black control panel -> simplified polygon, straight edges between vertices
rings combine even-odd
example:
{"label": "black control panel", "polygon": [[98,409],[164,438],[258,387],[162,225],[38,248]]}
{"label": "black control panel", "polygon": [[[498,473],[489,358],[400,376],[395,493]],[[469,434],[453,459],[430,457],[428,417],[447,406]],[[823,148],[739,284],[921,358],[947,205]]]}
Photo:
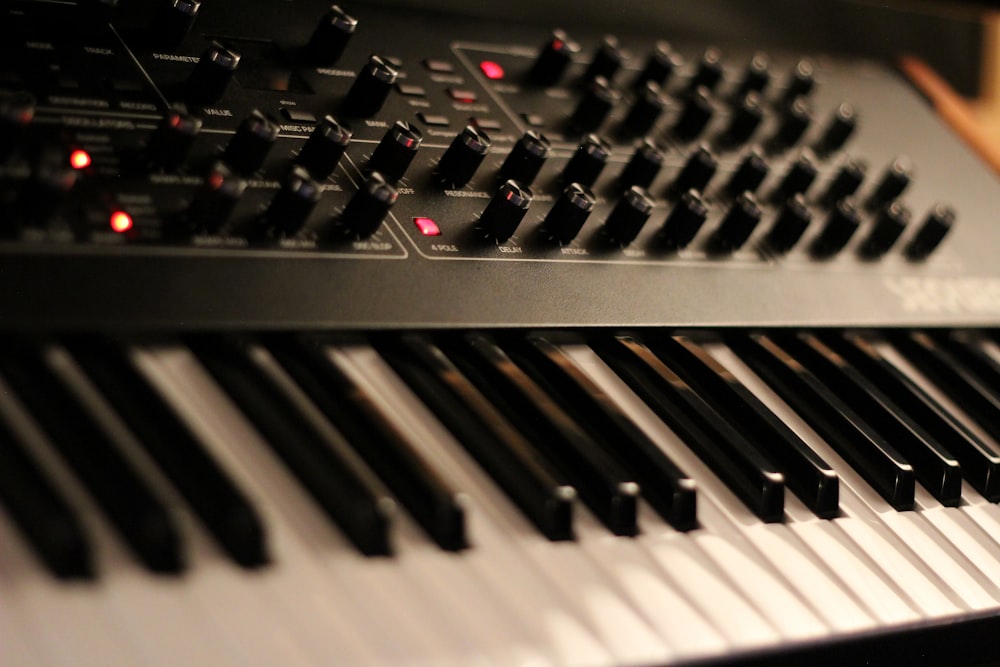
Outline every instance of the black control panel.
{"label": "black control panel", "polygon": [[65,4],[21,0],[3,7],[0,106],[0,303],[8,327],[367,326],[699,324],[879,324],[991,322],[1000,311],[1000,283],[992,259],[1000,238],[990,222],[1000,186],[886,65],[780,51],[767,45],[688,44],[674,35],[622,34],[495,23],[367,5],[341,6],[306,0],[239,3],[81,1]]}

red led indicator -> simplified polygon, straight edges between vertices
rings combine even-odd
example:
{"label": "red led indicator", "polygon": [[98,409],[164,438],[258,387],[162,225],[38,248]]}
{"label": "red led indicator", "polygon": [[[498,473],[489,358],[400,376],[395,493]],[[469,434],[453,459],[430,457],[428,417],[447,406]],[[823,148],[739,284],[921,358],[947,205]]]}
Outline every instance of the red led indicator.
{"label": "red led indicator", "polygon": [[505,73],[501,65],[492,61],[482,61],[479,66],[481,70],[488,79],[493,80],[499,80],[503,78]]}
{"label": "red led indicator", "polygon": [[441,234],[440,229],[437,224],[433,219],[426,217],[415,217],[413,219],[414,223],[422,235],[427,236],[437,236]]}
{"label": "red led indicator", "polygon": [[71,152],[69,159],[71,167],[78,170],[85,169],[91,165],[92,161],[91,157],[87,151],[80,149],[78,149]]}
{"label": "red led indicator", "polygon": [[130,231],[133,227],[133,219],[127,212],[118,210],[111,214],[109,222],[112,230],[118,233],[124,233]]}

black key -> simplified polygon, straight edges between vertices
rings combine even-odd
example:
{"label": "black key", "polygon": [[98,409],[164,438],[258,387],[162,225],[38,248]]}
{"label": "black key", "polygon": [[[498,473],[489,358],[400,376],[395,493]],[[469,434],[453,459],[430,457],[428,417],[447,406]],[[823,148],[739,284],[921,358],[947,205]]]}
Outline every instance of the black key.
{"label": "black key", "polygon": [[433,540],[445,550],[457,551],[468,547],[465,531],[465,516],[460,494],[449,485],[430,464],[383,415],[374,396],[364,387],[356,383],[328,353],[323,341],[310,339],[297,346],[289,340],[273,339],[269,343],[270,350],[326,416],[344,435],[355,450],[384,482]]}
{"label": "black key", "polygon": [[396,339],[385,338],[378,341],[379,352],[466,449],[545,536],[553,541],[573,539],[572,517],[576,490],[560,479],[529,443],[429,339],[419,334],[408,334]]}
{"label": "black key", "polygon": [[28,453],[24,451],[4,422],[0,419],[0,500],[40,558],[54,575],[67,579],[93,578],[94,574],[92,549],[79,519]]}
{"label": "black key", "polygon": [[784,477],[771,462],[761,455],[720,415],[685,382],[638,339],[630,336],[616,336],[612,338],[596,338],[590,343],[602,358],[684,441],[758,517],[767,522],[781,522],[784,510]]}
{"label": "black key", "polygon": [[816,430],[818,434],[867,480],[870,485],[897,510],[911,510],[914,504],[915,476],[912,466],[888,443],[878,435],[840,398],[771,338],[764,335],[741,336],[736,334],[727,341],[746,363]]}
{"label": "black key", "polygon": [[647,340],[649,347],[688,382],[751,443],[765,456],[776,463],[786,480],[788,487],[820,518],[833,518],[839,514],[839,480],[836,472],[792,431],[728,370],[697,343],[681,335]]}
{"label": "black key", "polygon": [[[513,340],[502,345],[515,362],[539,384],[601,447],[603,451],[638,480],[642,487],[642,496],[666,521],[679,530],[690,530],[697,527],[695,481],[685,473],[628,418],[612,400],[545,334],[531,334],[524,339]],[[582,340],[574,338],[566,341],[580,344]]]}
{"label": "black key", "polygon": [[42,356],[43,352],[7,341],[0,356],[0,372],[50,438],[52,443],[134,553],[152,571],[160,573],[178,573],[184,568],[180,539],[173,520],[162,503],[154,495],[131,464],[126,461],[110,436],[64,381],[66,369],[57,370]]}
{"label": "black key", "polygon": [[983,349],[978,334],[966,331],[954,331],[947,333],[942,333],[935,336],[936,340],[958,359],[996,395],[1000,395],[1000,363]]}
{"label": "black key", "polygon": [[636,519],[640,488],[634,477],[624,470],[596,444],[591,437],[486,335],[474,333],[444,341],[441,348],[487,398],[493,402],[536,449],[574,485],[581,498],[613,533],[620,535],[635,535],[638,531]]}
{"label": "black key", "polygon": [[822,337],[824,341],[889,396],[897,406],[946,448],[955,455],[962,467],[963,475],[984,497],[993,502],[1000,501],[1000,455],[956,420],[908,376],[887,360],[870,344],[862,337],[855,335],[838,336],[830,335]]}
{"label": "black key", "polygon": [[195,437],[140,373],[129,362],[126,350],[118,345],[95,339],[70,341],[67,346],[76,361],[113,406],[139,440],[143,447],[187,502],[220,546],[239,564],[245,567],[258,567],[268,562],[264,527],[257,513],[243,494],[198,442]]}
{"label": "black key", "polygon": [[957,460],[921,426],[902,411],[893,400],[838,354],[810,334],[780,338],[781,346],[803,364],[830,389],[843,399],[877,435],[892,443],[913,466],[918,480],[945,506],[956,506],[961,500],[961,469]]}
{"label": "black key", "polygon": [[391,551],[389,531],[394,501],[382,492],[371,474],[356,457],[342,435],[333,428],[319,429],[309,413],[305,399],[282,385],[282,375],[250,361],[251,351],[246,341],[195,338],[190,341],[191,347],[202,363],[261,433],[275,452],[323,510],[361,552],[367,555],[389,555]]}

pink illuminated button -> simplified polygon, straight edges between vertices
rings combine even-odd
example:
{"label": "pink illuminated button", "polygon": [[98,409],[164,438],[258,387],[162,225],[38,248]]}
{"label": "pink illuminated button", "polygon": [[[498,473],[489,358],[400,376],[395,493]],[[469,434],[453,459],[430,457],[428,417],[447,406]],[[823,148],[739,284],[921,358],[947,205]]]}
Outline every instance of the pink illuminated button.
{"label": "pink illuminated button", "polygon": [[504,71],[501,65],[492,61],[482,61],[479,65],[480,69],[489,80],[501,80],[504,76]]}
{"label": "pink illuminated button", "polygon": [[422,235],[427,236],[437,236],[441,234],[440,230],[436,222],[432,218],[426,217],[415,217],[413,219],[414,223]]}

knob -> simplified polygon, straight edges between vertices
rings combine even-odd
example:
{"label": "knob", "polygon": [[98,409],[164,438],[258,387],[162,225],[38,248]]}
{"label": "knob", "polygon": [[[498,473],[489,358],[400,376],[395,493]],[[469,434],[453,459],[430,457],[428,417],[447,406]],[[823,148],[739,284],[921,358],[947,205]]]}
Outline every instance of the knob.
{"label": "knob", "polygon": [[529,186],[533,182],[547,159],[550,151],[550,142],[545,136],[529,129],[514,146],[501,166],[499,172],[502,179],[518,181],[520,185]]}
{"label": "knob", "polygon": [[956,217],[954,210],[944,204],[937,204],[929,212],[915,235],[904,249],[904,255],[911,260],[922,260],[932,253],[940,244],[954,225]]}
{"label": "knob", "polygon": [[422,141],[422,134],[416,125],[397,120],[385,134],[373,153],[368,164],[369,169],[379,172],[388,182],[395,183],[403,176],[410,165],[418,150]]}
{"label": "knob", "polygon": [[842,103],[835,110],[831,116],[821,136],[815,145],[815,150],[824,155],[835,152],[843,147],[857,128],[857,114],[852,104]]}
{"label": "knob", "polygon": [[757,129],[762,121],[763,115],[759,93],[751,91],[741,98],[733,110],[729,123],[723,135],[723,141],[731,146],[735,146],[747,142]]}
{"label": "knob", "polygon": [[725,190],[728,195],[735,197],[744,192],[754,193],[766,177],[769,171],[769,167],[764,157],[756,150],[750,150],[745,156],[731,178],[727,183]]}
{"label": "knob", "polygon": [[234,75],[239,65],[241,58],[240,54],[224,47],[220,43],[213,41],[210,45],[202,54],[186,82],[186,91],[187,97],[191,102],[199,104],[211,104],[221,98]]}
{"label": "knob", "polygon": [[647,188],[652,184],[662,167],[665,157],[663,153],[650,138],[643,140],[619,176],[619,185],[623,188],[629,188],[636,186]]}
{"label": "knob", "polygon": [[155,166],[167,170],[176,170],[185,160],[203,124],[201,119],[186,113],[178,109],[170,109],[165,114],[150,137],[146,150],[147,159]]}
{"label": "knob", "polygon": [[704,52],[699,61],[695,72],[688,84],[688,90],[693,92],[702,87],[709,92],[713,91],[723,77],[723,70],[721,62],[721,53],[718,49],[710,48]]}
{"label": "knob", "polygon": [[379,172],[373,172],[349,201],[340,217],[340,221],[346,230],[360,238],[366,238],[372,235],[378,228],[391,208],[398,198],[398,191]]}
{"label": "knob", "polygon": [[653,201],[642,187],[632,186],[623,195],[605,221],[603,230],[607,238],[624,246],[632,242],[637,236],[651,215],[654,205]]}
{"label": "knob", "polygon": [[804,97],[798,97],[783,111],[777,128],[769,143],[770,147],[776,150],[783,150],[796,144],[802,137],[808,128],[812,120],[812,111],[808,102]]}
{"label": "knob", "polygon": [[599,45],[591,62],[584,74],[584,81],[593,81],[599,76],[611,83],[627,58],[627,54],[622,50],[616,37],[608,35],[604,37]]}
{"label": "knob", "polygon": [[867,171],[867,163],[861,159],[848,158],[841,167],[821,198],[822,203],[829,206],[834,204],[838,201],[854,194],[863,182]]}
{"label": "knob", "polygon": [[642,136],[648,134],[662,114],[667,105],[667,99],[662,93],[659,84],[648,80],[638,91],[634,102],[623,122],[623,127],[625,131],[633,136]]}
{"label": "knob", "polygon": [[607,116],[620,99],[620,95],[610,87],[608,80],[603,77],[599,76],[588,83],[582,97],[570,118],[570,126],[577,131],[587,132],[595,130],[602,124]]}
{"label": "knob", "polygon": [[529,188],[513,180],[507,180],[495,194],[481,215],[478,224],[479,228],[490,237],[501,243],[507,241],[513,234],[527,212],[533,199],[533,193]]}
{"label": "knob", "polygon": [[232,170],[246,176],[251,175],[262,167],[279,134],[280,126],[258,110],[253,110],[249,116],[243,120],[224,151],[222,159]]}
{"label": "knob", "polygon": [[820,233],[813,241],[809,249],[816,257],[831,257],[843,249],[860,225],[860,218],[857,209],[851,200],[844,199],[839,201],[829,215],[823,228]]}
{"label": "knob", "polygon": [[151,27],[154,41],[162,46],[173,47],[183,42],[195,21],[201,9],[201,0],[161,0]]}
{"label": "knob", "polygon": [[289,237],[294,236],[305,224],[321,197],[322,189],[304,168],[295,166],[283,182],[280,189],[268,207],[264,215],[264,223],[278,235]]}
{"label": "knob", "polygon": [[813,161],[807,153],[802,153],[789,168],[774,193],[774,199],[779,202],[796,194],[805,193],[813,183],[818,173],[817,168]]}
{"label": "knob", "polygon": [[658,41],[649,55],[642,69],[632,83],[633,89],[638,90],[644,87],[647,83],[652,82],[662,87],[668,82],[675,71],[681,64],[680,58],[673,51],[669,43],[665,41]]}
{"label": "knob", "polygon": [[332,65],[339,60],[356,28],[358,23],[356,19],[349,15],[337,5],[332,5],[320,20],[317,26],[312,34],[306,47],[306,51],[311,61],[316,64],[326,66]]}
{"label": "knob", "polygon": [[556,30],[542,47],[532,67],[528,73],[528,79],[533,83],[544,86],[550,86],[556,84],[562,77],[571,61],[573,56],[579,52],[579,46],[574,42],[561,30]]}
{"label": "knob", "polygon": [[717,252],[730,252],[743,246],[761,220],[762,212],[760,207],[752,194],[744,192],[734,200],[719,226],[712,236],[710,243],[710,250]]}
{"label": "knob", "polygon": [[543,229],[552,239],[561,243],[567,243],[573,240],[577,235],[593,210],[596,200],[594,194],[586,187],[578,183],[572,183],[564,189],[550,210],[543,222]]}
{"label": "knob", "polygon": [[333,116],[326,115],[317,125],[297,156],[296,162],[306,169],[315,179],[326,179],[333,173],[340,161],[352,137],[352,131],[337,121]]}
{"label": "knob", "polygon": [[913,169],[904,158],[898,158],[887,167],[866,204],[869,209],[874,210],[879,208],[901,195],[912,181]]}
{"label": "knob", "polygon": [[869,234],[861,243],[858,250],[862,256],[870,259],[881,257],[893,246],[902,234],[909,222],[911,217],[910,210],[897,201],[893,201],[881,210]]}
{"label": "knob", "polygon": [[815,85],[815,73],[813,64],[807,60],[800,60],[789,74],[786,82],[785,91],[783,95],[783,100],[786,105],[790,104],[800,97],[808,96],[812,91]]}
{"label": "knob", "polygon": [[483,161],[491,146],[491,140],[485,132],[472,125],[467,125],[453,140],[449,147],[440,159],[437,169],[438,174],[442,181],[454,187],[462,187],[469,182]]}
{"label": "knob", "polygon": [[211,168],[193,199],[187,212],[186,221],[190,223],[191,231],[215,233],[223,226],[248,187],[247,181],[221,163],[215,163]]}
{"label": "knob", "polygon": [[670,189],[674,192],[681,193],[689,190],[704,191],[717,170],[718,162],[706,146],[700,145],[690,154],[684,166],[672,183]]}
{"label": "knob", "polygon": [[682,195],[666,219],[657,237],[657,241],[665,247],[670,249],[677,250],[687,247],[695,237],[706,221],[708,213],[708,207],[698,193],[692,190],[687,192]]}
{"label": "knob", "polygon": [[765,245],[772,251],[779,254],[787,253],[799,241],[811,222],[812,215],[806,204],[805,199],[801,194],[797,194],[787,200],[780,211],[774,224],[764,239]]}
{"label": "knob", "polygon": [[677,121],[673,128],[674,135],[681,141],[688,141],[697,137],[704,129],[713,115],[714,110],[709,97],[709,90],[704,87],[698,87],[688,97]]}
{"label": "knob", "polygon": [[347,94],[343,106],[344,111],[347,115],[359,117],[371,117],[381,109],[398,77],[398,70],[385,59],[380,56],[373,54],[359,72]]}
{"label": "knob", "polygon": [[16,92],[0,92],[0,161],[5,160],[14,150],[18,141],[25,136],[27,128],[33,120],[36,108],[35,98],[28,93],[20,91]]}
{"label": "knob", "polygon": [[756,53],[748,63],[735,95],[736,99],[741,99],[752,92],[759,94],[763,93],[770,82],[771,77],[769,69],[769,60],[766,54],[762,53]]}
{"label": "knob", "polygon": [[588,187],[593,185],[607,164],[611,151],[610,144],[594,134],[588,134],[584,139],[562,171],[560,177],[562,183],[576,183]]}

